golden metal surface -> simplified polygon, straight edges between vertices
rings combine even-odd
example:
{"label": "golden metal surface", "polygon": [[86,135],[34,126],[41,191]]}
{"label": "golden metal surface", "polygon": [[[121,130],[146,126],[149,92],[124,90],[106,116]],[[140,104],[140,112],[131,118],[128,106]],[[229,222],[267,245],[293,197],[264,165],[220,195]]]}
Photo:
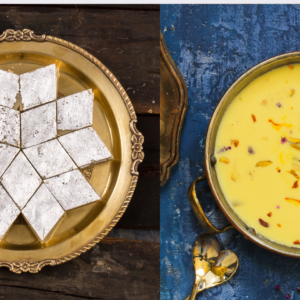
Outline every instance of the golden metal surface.
{"label": "golden metal surface", "polygon": [[193,254],[193,261],[195,269],[195,280],[191,294],[184,300],[194,300],[197,294],[205,289],[224,283],[230,279],[234,274],[238,268],[239,262],[238,258],[235,253],[230,250],[224,250],[220,251],[220,244],[218,240],[215,235],[207,234],[201,234],[197,239],[194,245]]}
{"label": "golden metal surface", "polygon": [[142,150],[143,136],[136,128],[137,117],[129,98],[122,86],[110,71],[98,60],[86,51],[72,43],[50,36],[36,36],[32,31],[25,29],[21,31],[7,30],[0,37],[0,68],[20,74],[34,70],[40,67],[55,63],[60,72],[59,83],[59,93],[66,96],[80,92],[87,89],[92,89],[95,95],[93,128],[97,131],[113,155],[115,160],[97,164],[82,171],[93,187],[101,195],[102,200],[67,212],[66,216],[47,243],[41,244],[32,232],[27,224],[16,221],[0,244],[0,266],[8,267],[12,271],[17,273],[26,272],[36,273],[46,265],[56,265],[67,261],[87,251],[102,239],[117,223],[126,209],[131,199],[138,180],[138,164],[145,158]]}
{"label": "golden metal surface", "polygon": [[160,32],[160,185],[163,186],[169,178],[171,168],[177,163],[179,156],[180,135],[186,110],[188,101],[188,94],[185,82],[179,70],[172,59],[165,43],[162,32]]}
{"label": "golden metal surface", "polygon": [[216,234],[221,233],[229,229],[234,228],[232,225],[228,225],[220,229],[216,228],[208,219],[206,216],[205,212],[204,212],[200,203],[197,197],[196,190],[196,183],[207,179],[207,178],[206,174],[203,174],[203,175],[196,179],[190,186],[188,191],[188,195],[190,203],[196,215],[196,216],[201,224],[206,230],[208,232],[212,234]]}
{"label": "golden metal surface", "polygon": [[[232,209],[226,199],[220,187],[214,165],[217,163],[214,157],[216,136],[222,118],[227,108],[238,93],[256,78],[273,69],[286,65],[300,63],[300,52],[291,52],[274,57],[262,62],[250,69],[234,82],[232,86],[228,89],[218,104],[211,118],[207,133],[205,145],[204,160],[207,179],[213,194],[218,204],[225,215],[235,228],[250,240],[260,246],[270,251],[287,256],[300,258],[300,248],[286,246],[284,245],[278,244],[262,236],[257,234],[253,228],[248,228],[247,226]],[[208,221],[202,209],[198,207],[199,200],[196,201],[195,187],[190,187],[189,195],[191,203],[198,218],[204,227],[208,230],[214,231],[215,229],[213,225],[209,225]],[[197,179],[193,184],[197,183]],[[198,179],[204,178],[203,176]]]}

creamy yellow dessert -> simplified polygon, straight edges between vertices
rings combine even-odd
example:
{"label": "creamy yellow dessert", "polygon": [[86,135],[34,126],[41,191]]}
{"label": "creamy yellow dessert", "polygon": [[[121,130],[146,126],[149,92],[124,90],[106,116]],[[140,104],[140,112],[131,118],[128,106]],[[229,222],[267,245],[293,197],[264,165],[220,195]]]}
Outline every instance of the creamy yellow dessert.
{"label": "creamy yellow dessert", "polygon": [[216,170],[219,182],[224,195],[237,215],[250,227],[254,228],[257,233],[278,243],[296,247],[300,247],[300,115],[300,63],[281,67],[268,72],[256,79],[239,93],[226,110],[219,127],[216,140],[215,154],[217,158]]}

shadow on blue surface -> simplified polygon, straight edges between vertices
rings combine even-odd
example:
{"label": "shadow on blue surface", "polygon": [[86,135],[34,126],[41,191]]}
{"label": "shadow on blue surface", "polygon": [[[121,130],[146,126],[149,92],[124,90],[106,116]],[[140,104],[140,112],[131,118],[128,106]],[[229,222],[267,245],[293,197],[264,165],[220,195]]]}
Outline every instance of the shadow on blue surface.
{"label": "shadow on blue surface", "polygon": [[[204,172],[203,159],[204,143],[208,124],[214,109],[224,93],[235,80],[248,69],[263,60],[282,53],[300,50],[300,5],[161,5],[161,28],[171,55],[181,72],[187,84],[189,95],[189,103],[182,132],[179,163],[171,170],[171,178],[161,190],[161,300],[183,300],[190,293],[194,278],[194,273],[191,255],[193,242],[203,230],[191,209],[187,196],[187,190],[192,181]],[[203,292],[196,299],[212,299],[216,300],[243,299],[257,300],[286,299],[284,295],[273,288],[279,283],[284,291],[291,294],[291,299],[298,300],[300,296],[295,290],[300,284],[300,261],[296,259],[280,256],[267,251],[247,240],[235,230],[231,230],[219,236],[222,246],[234,251],[240,259],[240,266],[236,274],[228,283]],[[222,226],[228,222],[216,204],[207,183],[200,183],[197,191],[206,212],[215,225]]]}

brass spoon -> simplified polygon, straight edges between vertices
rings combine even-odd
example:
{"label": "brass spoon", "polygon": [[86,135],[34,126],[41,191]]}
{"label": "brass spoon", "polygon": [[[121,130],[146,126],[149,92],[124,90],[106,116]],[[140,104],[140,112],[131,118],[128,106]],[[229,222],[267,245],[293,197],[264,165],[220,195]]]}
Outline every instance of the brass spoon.
{"label": "brass spoon", "polygon": [[190,296],[190,300],[194,300],[200,285],[204,277],[211,269],[215,264],[217,260],[220,253],[220,243],[214,235],[208,234],[201,234],[196,240],[194,245],[193,252],[193,260],[195,271],[195,280],[192,291]]}
{"label": "brass spoon", "polygon": [[205,289],[224,283],[230,279],[235,273],[238,267],[239,263],[238,258],[235,253],[230,250],[224,250],[220,252],[220,253],[216,262],[212,267],[210,271],[204,276],[198,287],[195,295],[192,294],[184,300],[190,300],[195,299],[196,294]]}

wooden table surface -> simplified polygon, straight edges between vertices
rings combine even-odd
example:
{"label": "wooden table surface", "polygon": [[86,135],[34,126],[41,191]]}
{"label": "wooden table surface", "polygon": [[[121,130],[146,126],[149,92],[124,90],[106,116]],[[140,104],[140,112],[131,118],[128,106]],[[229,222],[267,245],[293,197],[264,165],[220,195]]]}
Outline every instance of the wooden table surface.
{"label": "wooden table surface", "polygon": [[[12,273],[5,268],[0,268],[0,299],[57,299],[62,300],[89,299],[152,300],[159,299],[159,244],[158,240],[159,220],[159,5],[142,5],[60,6],[4,6],[0,8],[0,32],[9,29],[20,30],[27,28],[38,34],[46,34],[61,38],[73,43],[88,51],[108,67],[118,79],[127,92],[138,115],[137,127],[145,137],[144,151],[145,159],[139,168],[140,176],[136,191],[126,212],[114,231],[99,244],[79,257],[56,267],[47,266],[37,274],[26,273],[21,275]],[[134,238],[143,236],[143,241],[116,238],[120,231]]]}

